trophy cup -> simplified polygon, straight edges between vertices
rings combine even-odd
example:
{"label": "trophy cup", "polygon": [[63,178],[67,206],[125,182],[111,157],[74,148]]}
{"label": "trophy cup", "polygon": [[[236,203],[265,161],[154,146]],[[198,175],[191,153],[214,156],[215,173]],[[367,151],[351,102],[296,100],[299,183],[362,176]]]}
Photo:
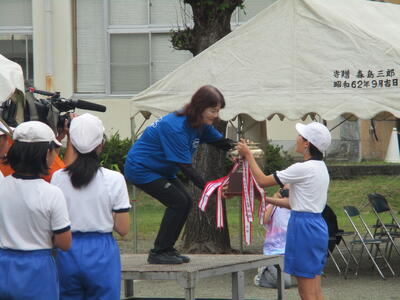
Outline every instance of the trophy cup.
{"label": "trophy cup", "polygon": [[[238,196],[242,195],[242,167],[240,166],[235,173],[231,174],[227,190],[225,193],[228,196]],[[263,169],[264,163],[264,151],[259,147],[259,143],[247,142],[249,148],[255,159],[261,168]],[[228,151],[227,156],[236,159],[240,159],[240,157],[237,150],[236,149]]]}

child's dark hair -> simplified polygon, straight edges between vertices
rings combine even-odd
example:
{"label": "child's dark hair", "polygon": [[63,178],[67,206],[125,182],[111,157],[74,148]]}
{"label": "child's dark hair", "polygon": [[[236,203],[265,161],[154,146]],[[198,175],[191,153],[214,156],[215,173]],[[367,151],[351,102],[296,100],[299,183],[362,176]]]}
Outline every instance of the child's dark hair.
{"label": "child's dark hair", "polygon": [[47,154],[48,150],[52,150],[59,147],[53,142],[39,142],[31,143],[15,141],[11,147],[8,152],[5,162],[11,166],[15,173],[20,174],[20,173],[34,175],[32,176],[48,175],[49,167],[47,161]]}
{"label": "child's dark hair", "polygon": [[65,169],[68,173],[70,177],[73,187],[79,189],[84,187],[88,185],[92,180],[100,167],[100,160],[97,154],[96,149],[88,153],[83,154],[77,151],[77,159]]}
{"label": "child's dark hair", "polygon": [[[319,160],[323,160],[323,153],[319,150],[310,142],[309,143],[309,148],[310,156],[314,159]],[[301,136],[304,141],[309,141],[302,136]]]}
{"label": "child's dark hair", "polygon": [[215,87],[210,85],[206,85],[199,88],[192,97],[191,102],[185,105],[182,111],[175,112],[177,116],[187,116],[187,120],[193,128],[200,128],[202,124],[202,114],[206,108],[220,106],[221,109],[225,107],[225,102],[224,97],[220,91]]}
{"label": "child's dark hair", "polygon": [[323,160],[323,153],[318,150],[311,142],[310,145],[309,149],[311,157],[318,160]]}

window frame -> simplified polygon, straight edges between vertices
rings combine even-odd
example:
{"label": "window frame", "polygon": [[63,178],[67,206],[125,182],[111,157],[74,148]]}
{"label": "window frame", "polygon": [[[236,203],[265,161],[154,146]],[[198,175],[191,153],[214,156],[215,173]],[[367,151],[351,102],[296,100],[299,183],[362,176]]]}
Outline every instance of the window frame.
{"label": "window frame", "polygon": [[[25,35],[25,61],[26,59],[24,77],[25,80],[29,80],[29,63],[30,61],[28,53],[28,41],[27,37],[30,36],[33,42],[33,26],[0,26],[0,35]],[[32,58],[34,54],[33,51],[33,43],[32,45]],[[30,79],[34,82],[34,77]]]}
{"label": "window frame", "polygon": [[[148,63],[149,67],[149,76],[148,81],[150,87],[152,84],[152,49],[152,34],[165,34],[171,32],[171,30],[179,30],[179,25],[173,25],[151,24],[151,0],[147,0],[147,19],[148,24],[138,25],[112,25],[110,18],[110,0],[103,0],[103,25],[104,51],[104,71],[105,81],[104,85],[105,89],[105,93],[98,93],[78,92],[77,87],[76,80],[75,80],[73,97],[77,97],[96,98],[102,97],[113,98],[122,98],[131,97],[139,93],[120,93],[116,92],[112,93],[111,86],[111,36],[121,34],[147,34],[149,43],[149,59]],[[233,14],[231,26],[233,30],[240,26],[243,22],[239,22],[239,10],[237,7]],[[77,53],[75,59],[74,78],[77,78]],[[74,0],[73,8],[77,9],[77,0]],[[76,11],[74,14],[74,23],[77,24]],[[185,25],[192,27],[193,23],[191,22]],[[77,33],[75,33],[75,42],[76,44]]]}

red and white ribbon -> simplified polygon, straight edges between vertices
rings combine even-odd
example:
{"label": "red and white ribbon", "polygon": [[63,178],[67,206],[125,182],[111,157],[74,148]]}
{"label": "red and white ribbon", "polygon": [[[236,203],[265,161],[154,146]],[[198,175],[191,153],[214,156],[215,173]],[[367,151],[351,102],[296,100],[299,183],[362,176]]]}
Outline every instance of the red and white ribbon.
{"label": "red and white ribbon", "polygon": [[224,226],[223,210],[222,197],[222,188],[228,184],[231,174],[235,172],[239,165],[240,164],[236,163],[235,164],[227,176],[218,179],[207,183],[204,189],[198,205],[201,211],[205,211],[207,207],[210,196],[217,190],[216,216],[216,220],[217,228],[223,228]]}
{"label": "red and white ribbon", "polygon": [[[251,225],[253,220],[255,188],[259,196],[260,202],[258,214],[260,224],[263,223],[264,212],[266,207],[265,194],[264,190],[258,185],[254,178],[247,161],[243,159],[242,164],[243,173],[242,174],[242,208],[243,228],[244,240],[248,246],[251,242],[251,238],[252,230]],[[222,188],[228,184],[230,177],[237,169],[240,162],[236,162],[231,171],[226,176],[207,183],[204,189],[198,205],[201,211],[205,211],[207,207],[210,197],[217,189],[216,218],[217,228],[224,228],[222,197]]]}

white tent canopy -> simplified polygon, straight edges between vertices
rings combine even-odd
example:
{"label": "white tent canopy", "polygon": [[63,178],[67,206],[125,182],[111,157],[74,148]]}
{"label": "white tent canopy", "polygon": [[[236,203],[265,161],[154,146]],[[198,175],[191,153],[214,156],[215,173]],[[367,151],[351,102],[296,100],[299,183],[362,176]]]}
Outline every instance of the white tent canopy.
{"label": "white tent canopy", "polygon": [[0,56],[0,104],[10,98],[14,93],[17,90],[24,92],[24,80],[23,73],[22,69],[20,65],[8,59],[1,55]]}
{"label": "white tent canopy", "polygon": [[283,115],[292,120],[299,119],[308,113],[314,112],[324,119],[332,120],[346,113],[352,113],[363,119],[370,119],[382,112],[389,112],[395,116],[400,117],[400,11],[400,5],[359,0],[279,0],[233,32],[133,98],[132,115],[140,110],[148,111],[159,116],[178,109],[190,100],[192,94],[202,85],[211,84],[217,87],[224,95],[227,103],[226,108],[221,111],[221,119],[230,120],[240,113],[249,114],[254,120],[263,120],[276,114]]}

